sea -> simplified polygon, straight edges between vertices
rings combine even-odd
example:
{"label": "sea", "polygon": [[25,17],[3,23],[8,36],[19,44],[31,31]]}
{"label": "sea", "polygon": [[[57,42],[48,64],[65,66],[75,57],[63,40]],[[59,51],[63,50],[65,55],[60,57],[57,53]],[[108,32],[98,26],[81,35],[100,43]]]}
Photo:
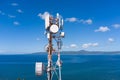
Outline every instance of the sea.
{"label": "sea", "polygon": [[[62,65],[62,80],[120,80],[120,54],[74,54],[76,53],[66,54],[62,53],[61,55]],[[35,63],[38,62],[43,62],[45,66],[46,64],[47,66],[47,53],[43,53],[39,54],[20,54],[14,55],[16,54],[8,55],[0,55],[0,80],[47,80],[47,76],[46,71],[40,76],[36,76],[35,73]],[[55,60],[56,62],[57,56],[54,54],[52,58],[53,58],[53,64]],[[52,79],[55,80],[57,79]]]}

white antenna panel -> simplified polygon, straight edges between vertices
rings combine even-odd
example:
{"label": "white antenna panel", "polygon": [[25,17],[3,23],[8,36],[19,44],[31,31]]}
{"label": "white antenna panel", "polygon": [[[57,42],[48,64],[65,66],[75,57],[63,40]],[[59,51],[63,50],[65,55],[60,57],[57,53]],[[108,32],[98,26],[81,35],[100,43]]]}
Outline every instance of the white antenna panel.
{"label": "white antenna panel", "polygon": [[59,13],[57,13],[57,17],[59,20]]}
{"label": "white antenna panel", "polygon": [[35,67],[35,72],[37,76],[41,76],[43,73],[43,63],[41,62],[36,62]]}
{"label": "white antenna panel", "polygon": [[47,37],[49,40],[50,36],[50,33],[47,33]]}
{"label": "white antenna panel", "polygon": [[61,26],[61,18],[59,16],[59,29]]}
{"label": "white antenna panel", "polygon": [[60,36],[63,37],[65,36],[65,33],[63,32],[61,32]]}
{"label": "white antenna panel", "polygon": [[64,22],[63,18],[62,21],[61,25],[63,26]]}
{"label": "white antenna panel", "polygon": [[45,17],[45,28],[46,30],[49,26],[50,25],[49,20],[50,15],[48,13]]}

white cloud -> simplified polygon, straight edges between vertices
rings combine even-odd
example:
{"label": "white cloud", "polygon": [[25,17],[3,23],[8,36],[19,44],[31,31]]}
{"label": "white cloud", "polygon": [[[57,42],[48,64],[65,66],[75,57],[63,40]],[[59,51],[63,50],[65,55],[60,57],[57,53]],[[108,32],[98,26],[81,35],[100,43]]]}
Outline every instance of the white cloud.
{"label": "white cloud", "polygon": [[110,31],[110,29],[106,26],[100,26],[99,29],[96,29],[95,32],[103,32]]}
{"label": "white cloud", "polygon": [[109,43],[110,42],[114,42],[114,38],[108,38]]}
{"label": "white cloud", "polygon": [[80,22],[82,22],[84,24],[92,24],[93,23],[92,19],[86,19],[88,20],[81,19]]}
{"label": "white cloud", "polygon": [[51,14],[48,12],[44,12],[43,14],[41,13],[38,14],[39,17],[44,20],[46,16],[46,15],[50,14],[49,15]]}
{"label": "white cloud", "polygon": [[111,26],[115,27],[113,28],[120,28],[120,24],[115,24]]}
{"label": "white cloud", "polygon": [[87,44],[83,44],[82,47],[83,48],[87,48],[91,46],[91,43],[85,43]]}
{"label": "white cloud", "polygon": [[65,21],[71,22],[75,22],[79,21],[77,18],[73,17],[69,18],[66,18]]}
{"label": "white cloud", "polygon": [[82,47],[83,48],[95,47],[99,45],[99,43],[85,43],[87,44],[83,44]]}
{"label": "white cloud", "polygon": [[40,41],[40,38],[36,38],[37,41]]}
{"label": "white cloud", "polygon": [[69,48],[69,46],[62,46],[62,48],[70,49]]}
{"label": "white cloud", "polygon": [[99,45],[98,43],[93,43],[92,46],[95,47]]}
{"label": "white cloud", "polygon": [[16,16],[12,15],[8,15],[9,18],[16,18]]}
{"label": "white cloud", "polygon": [[11,3],[12,6],[18,6],[18,3]]}
{"label": "white cloud", "polygon": [[79,19],[75,17],[70,17],[72,18],[66,18],[65,21],[70,22],[79,22],[85,24],[92,24],[93,23],[92,19],[83,20],[85,19]]}
{"label": "white cloud", "polygon": [[16,16],[8,14],[6,14],[0,10],[0,15],[5,15],[9,17],[10,18],[15,18]]}
{"label": "white cloud", "polygon": [[18,9],[17,11],[18,13],[22,13],[24,12],[20,9]]}
{"label": "white cloud", "polygon": [[5,13],[0,10],[0,14],[3,15],[5,15]]}
{"label": "white cloud", "polygon": [[17,21],[14,21],[13,24],[17,26],[18,25],[19,25],[21,24]]}
{"label": "white cloud", "polygon": [[73,48],[77,48],[77,45],[75,44],[71,44],[70,47]]}

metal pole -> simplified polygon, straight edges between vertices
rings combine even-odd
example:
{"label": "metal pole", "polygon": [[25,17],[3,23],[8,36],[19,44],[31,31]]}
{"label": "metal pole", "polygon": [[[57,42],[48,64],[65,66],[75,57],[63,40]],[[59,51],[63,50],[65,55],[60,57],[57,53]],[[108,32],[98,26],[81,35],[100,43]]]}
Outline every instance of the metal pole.
{"label": "metal pole", "polygon": [[59,80],[63,79],[61,77],[61,62],[60,55],[61,43],[60,41],[62,40],[58,38],[57,47],[58,45],[58,58],[59,66],[58,64],[59,70]]}
{"label": "metal pole", "polygon": [[47,70],[48,80],[52,80],[52,33],[50,33],[49,44],[48,57],[48,63]]}
{"label": "metal pole", "polygon": [[59,80],[61,80],[61,64],[60,55],[60,51],[58,51],[58,56],[59,66],[58,64],[59,68]]}

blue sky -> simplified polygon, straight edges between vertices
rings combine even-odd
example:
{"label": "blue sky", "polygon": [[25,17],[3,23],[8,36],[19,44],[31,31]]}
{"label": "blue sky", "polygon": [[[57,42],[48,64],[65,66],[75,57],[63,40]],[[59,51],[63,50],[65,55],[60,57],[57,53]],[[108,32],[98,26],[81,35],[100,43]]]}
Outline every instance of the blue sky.
{"label": "blue sky", "polygon": [[64,20],[64,31],[66,36],[63,40],[63,51],[67,51],[71,50],[74,51],[83,50],[106,51],[120,51],[120,36],[119,38],[120,30],[120,1],[118,0],[1,0],[0,3],[0,53],[28,53],[45,51],[44,48],[47,43],[47,39],[45,35],[44,34],[45,29],[44,24],[44,19],[43,19],[46,13],[48,13],[56,17],[56,13],[60,13],[63,16]]}

